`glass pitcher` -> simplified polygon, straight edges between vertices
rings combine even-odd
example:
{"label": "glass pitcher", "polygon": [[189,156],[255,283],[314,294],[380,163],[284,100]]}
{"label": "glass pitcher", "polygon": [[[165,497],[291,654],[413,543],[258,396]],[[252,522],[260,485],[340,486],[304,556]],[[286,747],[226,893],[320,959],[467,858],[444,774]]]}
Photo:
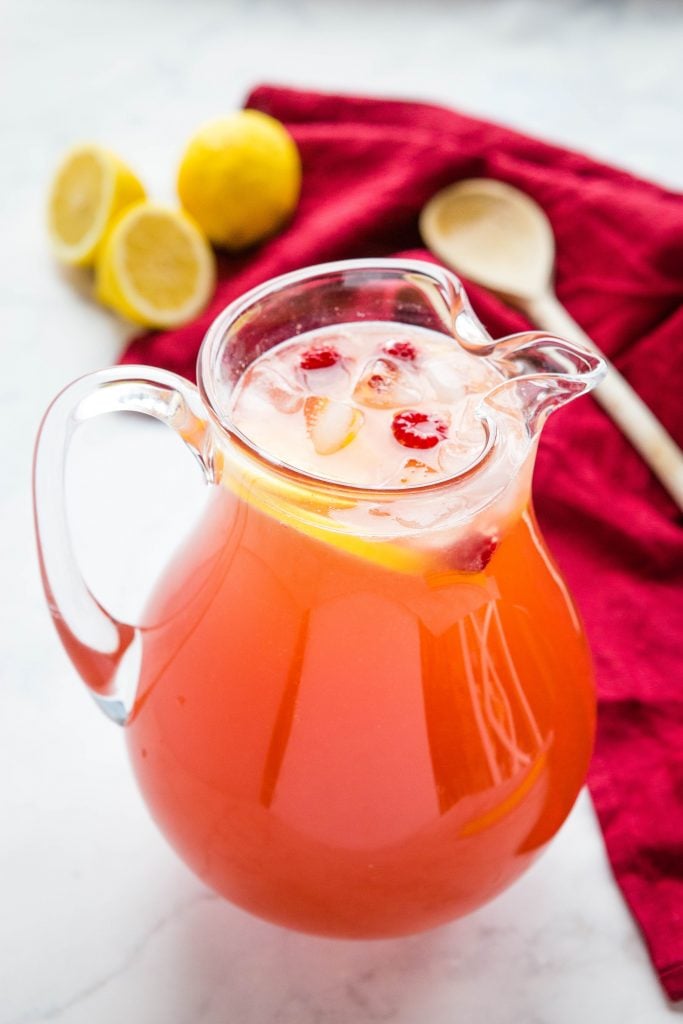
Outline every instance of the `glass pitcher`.
{"label": "glass pitcher", "polygon": [[[135,775],[151,813],[177,852],[206,883],[241,907],[279,924],[318,934],[352,937],[394,936],[426,929],[471,910],[507,886],[553,836],[568,813],[585,778],[594,732],[594,696],[590,657],[580,620],[535,522],[529,491],[539,432],[550,412],[594,387],[604,372],[599,358],[543,333],[520,334],[494,343],[473,314],[459,280],[444,270],[421,261],[357,260],[309,268],[266,283],[232,303],[209,328],[198,358],[198,388],[172,373],[147,367],[120,367],[91,374],[62,391],[45,416],[37,444],[34,487],[38,541],[45,594],[62,642],[97,703],[125,732]],[[313,328],[370,321],[405,324],[436,331],[494,369],[499,383],[481,397],[476,414],[481,443],[460,472],[441,482],[372,490],[307,474],[255,447],[230,418],[230,396],[246,368],[268,348]],[[139,624],[117,621],[88,590],[75,562],[65,514],[63,480],[68,442],[80,422],[117,409],[147,414],[174,428],[196,458],[212,492],[203,517],[168,565]]]}

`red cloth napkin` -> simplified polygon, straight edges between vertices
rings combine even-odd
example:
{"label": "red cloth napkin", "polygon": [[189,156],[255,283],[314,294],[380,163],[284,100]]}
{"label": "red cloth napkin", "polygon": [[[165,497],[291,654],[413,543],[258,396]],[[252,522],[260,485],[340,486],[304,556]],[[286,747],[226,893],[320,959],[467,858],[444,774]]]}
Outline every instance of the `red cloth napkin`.
{"label": "red cloth napkin", "polygon": [[[436,190],[463,177],[490,176],[507,181],[530,193],[546,210],[557,237],[557,287],[561,301],[613,360],[680,443],[683,439],[683,197],[567,150],[438,107],[411,103],[322,95],[261,86],[248,99],[247,106],[270,113],[285,123],[300,146],[304,167],[303,194],[295,218],[284,232],[245,257],[221,259],[217,292],[210,308],[195,322],[180,329],[134,340],[123,361],[156,364],[193,378],[197,349],[211,320],[230,300],[261,281],[304,265],[334,259],[409,252],[423,258],[417,227],[418,211]],[[582,610],[596,662],[599,693],[599,727],[589,782],[615,876],[642,930],[663,985],[671,1000],[683,999],[683,682],[681,678],[681,638],[683,634],[683,534],[677,509],[617,429],[590,398],[574,404],[550,421],[542,438],[535,481],[535,498],[540,521]],[[529,327],[523,317],[472,284],[467,287],[475,309],[495,338]]]}

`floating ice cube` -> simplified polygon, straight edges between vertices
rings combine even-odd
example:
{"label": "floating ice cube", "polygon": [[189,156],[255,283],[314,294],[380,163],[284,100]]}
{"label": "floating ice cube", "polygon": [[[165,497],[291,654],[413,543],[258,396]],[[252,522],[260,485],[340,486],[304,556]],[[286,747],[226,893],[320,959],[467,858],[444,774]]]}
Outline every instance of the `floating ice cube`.
{"label": "floating ice cube", "polygon": [[376,358],[367,363],[364,368],[354,390],[354,398],[361,404],[374,408],[398,408],[420,402],[422,395],[416,380],[407,372],[403,370],[392,360],[385,358]]}
{"label": "floating ice cube", "polygon": [[299,368],[298,373],[299,377],[303,382],[305,388],[309,393],[326,395],[332,397],[341,399],[347,397],[350,387],[350,376],[346,363],[341,360],[334,365],[308,370]]}
{"label": "floating ice cube", "polygon": [[247,373],[242,391],[243,396],[255,397],[281,413],[292,414],[300,410],[304,402],[305,393],[295,382],[291,382],[270,366],[257,364],[250,368]]}
{"label": "floating ice cube", "polygon": [[455,436],[441,444],[438,451],[438,462],[441,472],[446,475],[455,475],[463,471],[476,459],[485,443],[485,432],[481,422],[471,417],[464,417],[460,424],[460,428]]}
{"label": "floating ice cube", "polygon": [[445,442],[441,447],[438,458],[439,468],[444,475],[451,476],[455,475],[464,470],[473,460],[473,456],[469,448],[456,442]]}
{"label": "floating ice cube", "polygon": [[460,401],[466,393],[466,386],[468,379],[468,375],[458,363],[453,361],[453,355],[441,357],[433,357],[424,363],[423,372],[432,388],[435,400],[442,402],[452,404]]}

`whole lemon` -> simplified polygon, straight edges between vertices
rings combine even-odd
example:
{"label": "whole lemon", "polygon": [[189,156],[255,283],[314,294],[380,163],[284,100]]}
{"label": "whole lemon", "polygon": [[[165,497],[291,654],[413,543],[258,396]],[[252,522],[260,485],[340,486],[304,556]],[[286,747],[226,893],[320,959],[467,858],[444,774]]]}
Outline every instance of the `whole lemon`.
{"label": "whole lemon", "polygon": [[212,121],[203,126],[189,142],[182,159],[178,176],[178,191],[181,202],[214,244],[232,250],[246,248],[274,233],[292,215],[298,200],[301,182],[301,162],[295,142],[279,121],[259,111],[245,110]]}

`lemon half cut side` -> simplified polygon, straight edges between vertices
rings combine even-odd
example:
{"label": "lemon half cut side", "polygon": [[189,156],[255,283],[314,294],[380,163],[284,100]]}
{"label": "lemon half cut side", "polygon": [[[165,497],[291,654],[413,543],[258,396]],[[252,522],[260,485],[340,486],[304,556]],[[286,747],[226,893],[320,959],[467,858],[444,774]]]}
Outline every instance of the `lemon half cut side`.
{"label": "lemon half cut side", "polygon": [[73,148],[63,160],[55,174],[49,194],[47,215],[49,236],[54,253],[61,262],[72,265],[88,266],[93,264],[102,241],[112,221],[121,210],[146,196],[144,187],[130,168],[112,152],[94,143]]}
{"label": "lemon half cut side", "polygon": [[215,258],[206,238],[191,217],[182,211],[173,209],[148,201],[143,201],[129,207],[116,219],[104,241],[96,264],[96,292],[98,299],[128,319],[143,326],[166,328],[176,327],[192,319],[202,311],[212,296],[215,284]]}

